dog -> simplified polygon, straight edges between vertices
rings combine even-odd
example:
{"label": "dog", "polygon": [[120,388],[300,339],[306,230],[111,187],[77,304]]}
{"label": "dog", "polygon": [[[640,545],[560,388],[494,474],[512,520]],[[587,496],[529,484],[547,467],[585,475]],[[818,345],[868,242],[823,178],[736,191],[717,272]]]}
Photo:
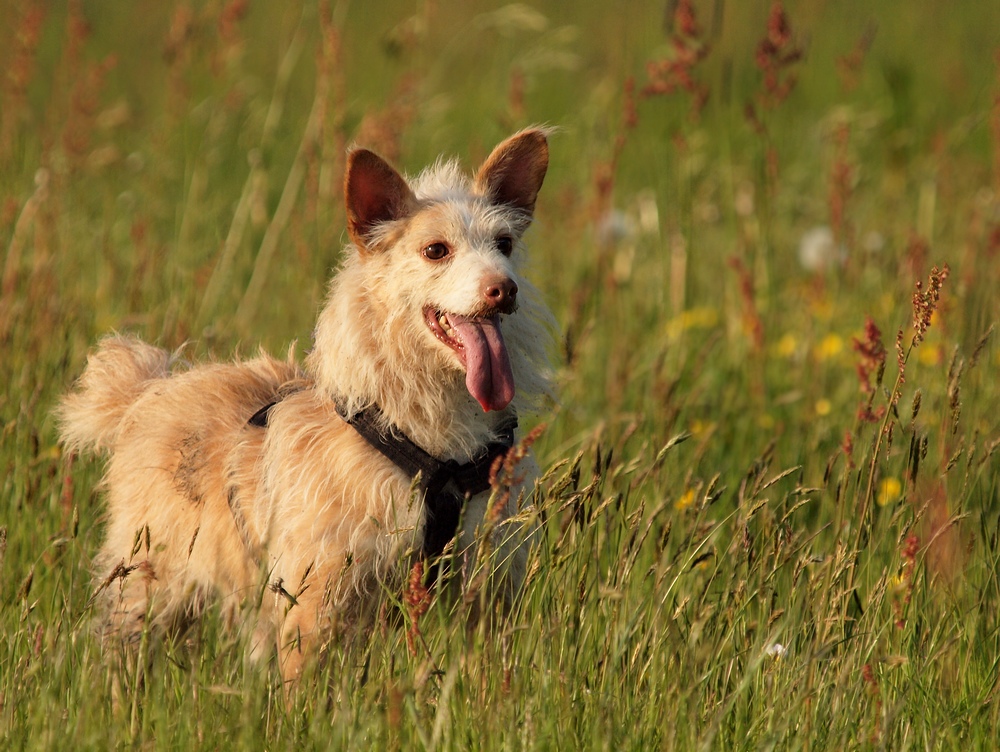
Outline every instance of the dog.
{"label": "dog", "polygon": [[192,622],[210,602],[218,602],[228,623],[254,611],[253,651],[275,641],[283,680],[293,684],[308,661],[330,639],[364,623],[382,589],[413,561],[434,560],[448,552],[462,582],[483,581],[481,568],[492,563],[490,592],[509,609],[525,575],[537,465],[515,436],[517,419],[547,404],[553,393],[548,355],[554,331],[553,318],[523,274],[523,234],[529,227],[548,164],[547,128],[524,129],[498,145],[471,178],[453,161],[439,161],[410,181],[374,152],[358,148],[348,153],[344,186],[349,243],[315,328],[314,343],[302,366],[262,354],[250,360],[186,366],[168,352],[128,335],[109,335],[91,353],[81,378],[56,409],[62,444],[71,452],[91,451],[109,456],[104,479],[108,510],[105,538],[94,563],[95,593],[102,608],[101,635],[135,643],[145,629],[170,630]]}

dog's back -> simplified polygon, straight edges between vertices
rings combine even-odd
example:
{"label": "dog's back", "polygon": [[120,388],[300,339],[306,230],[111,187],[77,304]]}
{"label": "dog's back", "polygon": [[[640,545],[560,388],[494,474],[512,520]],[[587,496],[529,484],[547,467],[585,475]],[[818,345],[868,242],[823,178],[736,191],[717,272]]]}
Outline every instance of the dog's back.
{"label": "dog's back", "polygon": [[234,526],[226,494],[228,468],[237,456],[259,461],[260,447],[254,431],[246,431],[247,421],[257,409],[305,383],[296,365],[264,356],[240,363],[205,365],[171,374],[171,355],[133,337],[113,336],[105,338],[91,355],[75,391],[66,396],[57,410],[63,443],[72,450],[107,452],[109,457],[104,483],[108,490],[109,524],[94,568],[110,617],[110,628],[128,638],[141,628],[147,609],[148,585],[154,580],[163,582],[155,616],[157,623],[170,624],[192,615],[212,589],[230,593],[244,589],[249,573],[256,568]]}

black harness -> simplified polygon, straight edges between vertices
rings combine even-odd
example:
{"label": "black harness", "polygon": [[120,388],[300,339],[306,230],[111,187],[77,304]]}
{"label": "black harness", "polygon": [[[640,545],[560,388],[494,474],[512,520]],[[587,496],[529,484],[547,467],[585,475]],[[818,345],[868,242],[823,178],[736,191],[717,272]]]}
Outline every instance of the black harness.
{"label": "black harness", "polygon": [[[398,467],[412,480],[419,478],[417,487],[425,493],[426,518],[424,522],[423,553],[430,558],[441,556],[447,543],[456,535],[464,503],[471,497],[491,488],[491,471],[498,457],[504,457],[514,444],[514,435],[517,425],[516,416],[510,416],[499,428],[499,440],[483,447],[469,463],[459,463],[454,460],[443,461],[429,454],[398,430],[384,431],[380,411],[375,405],[347,416],[338,404],[337,412],[367,442]],[[277,402],[272,402],[261,408],[248,420],[248,424],[263,428],[268,425],[269,413]]]}

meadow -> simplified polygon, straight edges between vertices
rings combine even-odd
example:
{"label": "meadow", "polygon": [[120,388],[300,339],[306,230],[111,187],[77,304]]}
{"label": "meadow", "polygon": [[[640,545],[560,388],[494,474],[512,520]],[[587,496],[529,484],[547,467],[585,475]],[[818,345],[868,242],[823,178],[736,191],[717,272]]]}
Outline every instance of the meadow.
{"label": "meadow", "polygon": [[[636,3],[338,2],[2,2],[0,33],[0,537],[0,747],[7,749],[995,749],[1000,742],[1000,347],[1000,4],[925,1],[693,0]],[[180,641],[142,640],[145,677],[116,672],[93,632],[89,562],[101,538],[100,461],[63,454],[50,410],[81,371],[89,348],[108,330],[128,331],[197,359],[308,348],[315,315],[345,239],[341,178],[347,146],[359,142],[413,172],[443,153],[475,166],[505,136],[530,123],[553,124],[552,162],[528,239],[532,274],[563,329],[556,353],[560,399],[529,423],[543,427],[535,447],[545,474],[535,498],[541,531],[521,604],[503,627],[466,629],[462,604],[434,598],[425,611],[387,592],[399,607],[362,648],[331,655],[286,708],[276,667],[253,664],[214,613]]]}

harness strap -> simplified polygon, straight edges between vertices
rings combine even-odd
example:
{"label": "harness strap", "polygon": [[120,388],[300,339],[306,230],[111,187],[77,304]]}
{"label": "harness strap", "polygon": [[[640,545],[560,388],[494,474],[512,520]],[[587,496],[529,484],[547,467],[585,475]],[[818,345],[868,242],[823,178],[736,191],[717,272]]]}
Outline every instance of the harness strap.
{"label": "harness strap", "polygon": [[[517,419],[512,415],[500,428],[500,440],[486,445],[471,462],[461,464],[453,460],[443,461],[432,456],[403,434],[393,429],[386,433],[380,426],[380,410],[373,405],[347,417],[338,405],[338,412],[367,442],[400,468],[410,479],[420,477],[419,486],[425,493],[426,514],[423,553],[429,557],[438,557],[457,531],[463,505],[467,499],[490,488],[490,472],[497,457],[505,455],[513,445]],[[446,490],[451,483],[458,492]]]}
{"label": "harness strap", "polygon": [[380,410],[376,407],[368,407],[350,416],[345,415],[338,406],[338,414],[360,434],[370,444],[405,472],[411,479],[421,474],[420,487],[426,490],[439,490],[452,480],[460,491],[471,496],[490,488],[489,476],[494,460],[513,446],[517,419],[512,417],[500,426],[500,440],[487,445],[468,463],[460,464],[454,460],[439,460],[428,453],[403,434],[391,429],[387,432],[380,428]]}
{"label": "harness strap", "polygon": [[[422,449],[404,434],[394,429],[384,430],[378,406],[371,406],[349,416],[337,405],[337,412],[361,437],[404,472],[411,480],[419,476],[419,488],[424,491],[427,514],[424,524],[424,554],[431,558],[440,556],[457,531],[463,505],[467,499],[490,488],[490,472],[497,458],[505,455],[514,444],[514,435],[518,424],[516,416],[511,416],[499,427],[499,440],[486,445],[470,462],[461,464],[454,460],[440,460]],[[278,403],[276,399],[257,410],[248,420],[248,425],[267,428],[271,409]]]}
{"label": "harness strap", "polygon": [[254,413],[248,420],[248,424],[258,427],[266,428],[268,424],[270,411],[277,403],[277,399],[265,405]]}

